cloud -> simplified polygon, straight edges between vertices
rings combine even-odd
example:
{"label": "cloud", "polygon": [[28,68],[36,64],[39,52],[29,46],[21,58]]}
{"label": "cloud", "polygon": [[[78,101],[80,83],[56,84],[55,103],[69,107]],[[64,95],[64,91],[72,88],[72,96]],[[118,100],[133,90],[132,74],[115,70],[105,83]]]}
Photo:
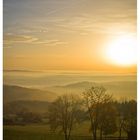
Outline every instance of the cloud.
{"label": "cloud", "polygon": [[[5,18],[4,19],[5,24],[4,24],[6,33],[8,29],[8,31],[20,35],[9,35],[9,38],[4,41],[5,44],[12,44],[19,43],[30,44],[34,45],[35,44],[42,45],[46,44],[46,46],[53,46],[60,45],[68,43],[64,41],[67,35],[69,35],[69,41],[73,36],[73,34],[78,35],[86,36],[93,33],[99,33],[110,34],[113,27],[114,28],[120,28],[120,30],[124,30],[135,32],[136,28],[136,0],[77,0],[70,0],[72,1],[64,0],[43,0],[39,1],[35,0],[28,0],[23,2],[22,0],[14,0],[14,3],[9,0],[7,0],[5,3],[4,9],[9,11],[4,13]],[[57,43],[52,41],[57,39]],[[33,36],[39,36],[39,38]],[[21,35],[23,34],[28,36]],[[61,39],[60,35],[61,33]]]}
{"label": "cloud", "polygon": [[55,39],[50,40],[52,39],[48,40],[38,40],[31,43],[34,44],[40,44],[41,45],[42,44],[46,46],[52,46],[63,45],[67,45],[68,43],[69,42],[62,41]]}
{"label": "cloud", "polygon": [[11,48],[12,45],[21,44],[35,45],[39,45],[52,46],[63,45],[67,45],[68,43],[68,42],[57,40],[59,39],[50,39],[48,40],[40,39],[36,37],[30,36],[20,35],[16,35],[9,33],[5,35],[4,36],[4,44],[5,48]]}
{"label": "cloud", "polygon": [[57,34],[58,31],[59,32],[67,34],[77,33],[81,35],[87,35],[90,33],[110,33],[110,29],[109,31],[108,28],[120,28],[120,30],[128,30],[126,31],[133,29],[134,33],[135,32],[136,24],[136,16],[134,13],[133,13],[126,14],[114,14],[116,15],[110,14],[106,14],[101,16],[97,16],[93,18],[93,16],[85,14],[83,15],[76,16],[72,18],[68,19],[69,18],[61,19],[54,19],[48,20],[57,28],[53,28]]}
{"label": "cloud", "polygon": [[4,44],[8,44],[6,45],[10,44],[11,46],[11,44],[20,43],[30,43],[35,41],[39,39],[36,38],[31,36],[19,35],[15,35],[10,33],[5,35],[4,36]]}

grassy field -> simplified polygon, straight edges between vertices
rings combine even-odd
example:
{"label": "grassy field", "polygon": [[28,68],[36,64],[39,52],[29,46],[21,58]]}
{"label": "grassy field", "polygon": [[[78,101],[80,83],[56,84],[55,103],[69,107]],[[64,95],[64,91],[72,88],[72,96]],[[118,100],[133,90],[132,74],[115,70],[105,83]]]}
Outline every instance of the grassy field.
{"label": "grassy field", "polygon": [[[61,134],[51,134],[49,131],[49,129],[47,125],[28,125],[24,126],[4,126],[4,140],[64,140],[64,136]],[[73,134],[72,132],[72,136],[71,140],[92,140],[91,135],[89,131],[88,126],[87,124],[83,124],[83,126],[79,127],[77,126],[74,130]],[[116,137],[118,137],[118,133],[117,133],[113,135]],[[125,137],[125,134],[122,135]],[[108,140],[113,140],[111,139],[110,139]],[[116,138],[115,140],[117,140]]]}
{"label": "grassy field", "polygon": [[[47,131],[47,128],[43,129],[44,128],[40,126],[35,128],[36,127],[30,126],[24,126],[26,127],[22,126],[24,127],[13,126],[13,128],[11,127],[5,127],[4,130],[4,140],[64,140],[64,136],[61,134],[54,134],[48,133],[46,130],[46,134],[45,131],[46,129]],[[70,139],[75,140],[91,140],[91,137],[89,136],[72,136],[72,138]],[[18,129],[19,127],[19,131]]]}

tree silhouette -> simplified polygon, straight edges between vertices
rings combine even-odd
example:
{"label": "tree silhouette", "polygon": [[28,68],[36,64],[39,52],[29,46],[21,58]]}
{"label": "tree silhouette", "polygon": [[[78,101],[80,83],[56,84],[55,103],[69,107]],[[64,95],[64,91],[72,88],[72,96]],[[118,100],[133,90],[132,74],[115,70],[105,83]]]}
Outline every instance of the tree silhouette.
{"label": "tree silhouette", "polygon": [[91,125],[91,129],[93,137],[94,140],[98,139],[97,138],[97,130],[99,126],[100,122],[100,116],[102,112],[101,110],[102,106],[103,105],[110,102],[112,100],[112,96],[106,93],[106,89],[104,87],[98,86],[94,86],[92,87],[88,90],[83,93],[83,96],[86,108],[87,108],[88,112]]}
{"label": "tree silhouette", "polygon": [[49,109],[49,122],[51,130],[55,131],[57,128],[61,128],[60,129],[64,134],[65,140],[70,140],[71,132],[73,128],[73,126],[77,121],[78,123],[78,119],[79,113],[78,115],[80,108],[80,104],[79,99],[78,99],[75,97],[71,95],[66,95],[65,93],[65,95],[58,97],[55,102],[53,102]]}
{"label": "tree silhouette", "polygon": [[127,133],[128,137],[128,140],[132,140],[130,139],[136,140],[137,138],[137,106],[136,101],[132,100],[130,101],[125,101],[124,104],[125,108],[124,121],[123,130]]}
{"label": "tree silhouette", "polygon": [[102,138],[103,133],[105,135],[112,134],[117,131],[117,126],[116,121],[117,115],[117,111],[115,107],[112,102],[110,102],[102,104],[100,108],[99,121],[100,138],[101,140]]}

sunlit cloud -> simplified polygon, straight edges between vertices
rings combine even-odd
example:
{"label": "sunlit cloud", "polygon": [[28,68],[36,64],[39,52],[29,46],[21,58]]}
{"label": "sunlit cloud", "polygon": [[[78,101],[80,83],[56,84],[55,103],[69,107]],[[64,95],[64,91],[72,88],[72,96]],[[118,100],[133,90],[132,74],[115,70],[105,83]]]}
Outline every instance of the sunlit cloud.
{"label": "sunlit cloud", "polygon": [[30,36],[18,35],[6,34],[8,35],[4,35],[4,42],[5,48],[10,48],[13,46],[11,45],[22,44],[34,45],[38,45],[53,46],[62,45],[66,45],[69,43],[67,42],[61,41],[56,39],[44,40],[34,37]]}
{"label": "sunlit cloud", "polygon": [[29,36],[20,35],[6,34],[8,35],[4,35],[4,43],[8,44],[21,43],[30,43],[35,41],[38,40],[37,38]]}

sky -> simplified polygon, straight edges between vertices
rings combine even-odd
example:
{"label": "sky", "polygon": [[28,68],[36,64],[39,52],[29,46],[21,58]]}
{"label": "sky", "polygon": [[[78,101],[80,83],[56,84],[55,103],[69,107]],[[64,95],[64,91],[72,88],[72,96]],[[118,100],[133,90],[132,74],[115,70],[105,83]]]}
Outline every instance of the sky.
{"label": "sky", "polygon": [[77,70],[98,71],[128,73],[136,73],[136,64],[128,66],[117,65],[110,63],[110,60],[105,58],[105,53],[110,43],[114,40],[116,40],[122,36],[126,36],[128,35],[136,37],[136,0],[4,0],[4,69],[9,70],[13,69],[20,70],[26,69],[29,70]]}

